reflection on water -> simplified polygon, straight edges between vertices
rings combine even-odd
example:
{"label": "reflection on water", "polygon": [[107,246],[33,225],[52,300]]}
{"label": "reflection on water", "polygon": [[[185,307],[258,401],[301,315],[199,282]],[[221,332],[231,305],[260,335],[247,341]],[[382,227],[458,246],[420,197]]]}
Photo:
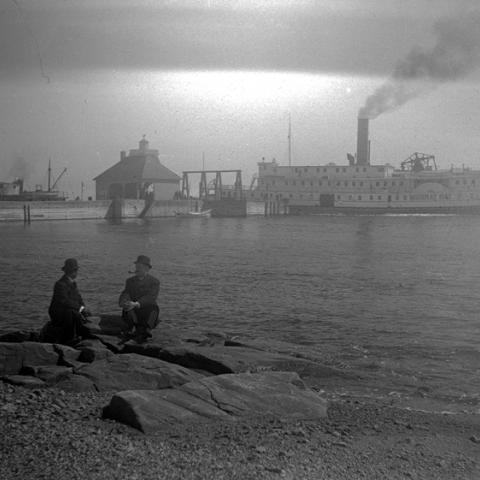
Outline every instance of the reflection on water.
{"label": "reflection on water", "polygon": [[477,321],[480,296],[480,217],[458,216],[357,216],[281,217],[249,217],[245,219],[183,218],[136,220],[115,224],[99,221],[61,222],[1,225],[0,290],[3,301],[1,330],[38,327],[45,321],[53,284],[66,257],[77,256],[81,266],[78,283],[85,300],[95,312],[116,311],[118,295],[137,255],[141,253],[151,256],[154,267],[152,272],[162,280],[160,302],[163,320],[183,326],[198,326],[248,337],[260,336],[299,343],[309,349],[347,363],[380,371],[394,384],[400,378],[403,385],[430,382],[432,390],[470,398],[480,390],[480,380],[476,378],[480,340],[480,325]]}

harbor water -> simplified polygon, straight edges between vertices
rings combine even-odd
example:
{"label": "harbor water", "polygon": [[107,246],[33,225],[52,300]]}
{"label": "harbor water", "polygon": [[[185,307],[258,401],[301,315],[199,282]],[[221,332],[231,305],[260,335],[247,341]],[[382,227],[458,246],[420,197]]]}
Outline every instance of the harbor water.
{"label": "harbor water", "polygon": [[260,338],[294,343],[307,353],[378,380],[377,384],[360,380],[349,388],[361,394],[416,399],[418,408],[480,412],[480,240],[480,216],[431,216],[427,215],[367,216],[319,216],[306,217],[180,218],[133,220],[114,225],[102,220],[42,222],[0,225],[0,293],[2,300],[0,315],[0,332],[22,329],[38,329],[48,318],[47,312],[54,281],[60,277],[64,258],[76,257],[80,264],[78,284],[87,305],[94,313],[118,311],[117,298],[138,254],[150,255],[154,267],[151,273],[161,280],[160,306],[162,320],[182,328],[198,327],[246,339]]}

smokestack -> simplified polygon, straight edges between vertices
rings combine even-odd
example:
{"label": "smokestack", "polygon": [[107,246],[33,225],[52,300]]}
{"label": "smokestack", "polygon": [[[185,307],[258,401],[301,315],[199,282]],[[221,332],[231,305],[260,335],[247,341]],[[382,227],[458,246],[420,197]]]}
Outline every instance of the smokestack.
{"label": "smokestack", "polygon": [[18,192],[19,194],[23,194],[23,187],[24,183],[23,179],[19,178],[17,178],[13,183],[13,184],[18,186]]}
{"label": "smokestack", "polygon": [[370,165],[369,130],[369,119],[360,117],[358,118],[357,139],[357,165]]}

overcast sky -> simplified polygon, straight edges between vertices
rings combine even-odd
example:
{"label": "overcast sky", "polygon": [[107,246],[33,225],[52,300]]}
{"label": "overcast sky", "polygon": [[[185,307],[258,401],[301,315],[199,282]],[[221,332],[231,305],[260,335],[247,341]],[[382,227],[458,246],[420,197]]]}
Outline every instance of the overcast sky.
{"label": "overcast sky", "polygon": [[480,110],[479,35],[480,13],[479,1],[467,0],[218,0],[0,0],[0,181],[10,181],[17,175],[25,176],[27,184],[46,183],[46,170],[51,157],[54,177],[67,168],[59,188],[78,196],[82,180],[92,193],[94,177],[120,159],[120,151],[136,148],[143,134],[160,153],[162,162],[176,172],[201,168],[203,157],[207,168],[242,168],[246,184],[257,170],[256,164],[263,156],[287,164],[289,116],[292,123],[293,164],[346,163],[346,152],[355,152],[357,116],[360,110],[371,117],[372,162],[397,164],[415,151],[435,154],[439,164],[447,169],[452,163],[480,168]]}

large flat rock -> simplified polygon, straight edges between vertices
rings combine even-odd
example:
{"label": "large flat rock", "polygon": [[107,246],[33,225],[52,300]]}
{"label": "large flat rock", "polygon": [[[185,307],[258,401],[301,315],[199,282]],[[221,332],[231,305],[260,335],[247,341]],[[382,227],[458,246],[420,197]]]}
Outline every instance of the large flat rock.
{"label": "large flat rock", "polygon": [[59,354],[56,350],[54,345],[49,343],[40,343],[27,341],[19,343],[0,342],[0,375],[14,375],[18,374],[24,365],[34,366],[47,365],[56,365],[59,359]]}
{"label": "large flat rock", "polygon": [[123,320],[120,314],[100,314],[102,315],[88,317],[86,325],[87,330],[93,335],[97,334],[114,335],[118,335],[127,328],[126,324]]}
{"label": "large flat rock", "polygon": [[13,331],[0,335],[0,342],[4,342],[15,343],[29,341],[36,342],[40,340],[40,333],[37,331],[20,330],[18,331]]}
{"label": "large flat rock", "polygon": [[97,339],[111,351],[114,353],[120,353],[124,348],[124,343],[125,343],[119,335],[108,335],[101,333],[92,335],[93,339]]}
{"label": "large flat rock", "polygon": [[88,339],[82,341],[76,345],[75,349],[81,352],[78,358],[80,362],[90,363],[95,361],[102,360],[106,358],[114,355],[114,353],[103,343],[98,339]]}
{"label": "large flat rock", "polygon": [[265,351],[242,346],[226,346],[218,344],[204,346],[196,344],[184,344],[180,346],[164,346],[149,342],[144,344],[129,343],[125,345],[123,351],[157,358],[193,369],[206,371],[215,374],[257,372],[269,370],[274,371],[288,371],[297,372],[301,377],[305,376],[321,378],[345,375],[340,370],[309,360],[289,355]]}
{"label": "large flat rock", "polygon": [[262,373],[227,374],[210,377],[188,383],[174,389],[153,391],[141,390],[126,391],[115,394],[104,410],[104,416],[129,425],[146,433],[151,433],[182,422],[191,422],[228,421],[247,416],[251,418],[258,416],[274,416],[283,418],[314,419],[325,417],[327,412],[327,403],[318,394],[307,388],[295,372],[266,372]]}
{"label": "large flat rock", "polygon": [[39,378],[33,376],[23,375],[6,375],[1,378],[5,382],[16,386],[20,386],[26,388],[40,388],[47,387],[47,383]]}
{"label": "large flat rock", "polygon": [[202,376],[181,366],[169,363],[162,360],[133,354],[121,354],[83,365],[75,369],[75,374],[83,376],[91,380],[99,391],[135,389],[161,389],[174,387],[201,378]]}
{"label": "large flat rock", "polygon": [[38,378],[43,381],[48,385],[53,385],[61,381],[69,378],[72,374],[72,368],[64,366],[52,365],[45,366],[24,366],[20,374]]}

